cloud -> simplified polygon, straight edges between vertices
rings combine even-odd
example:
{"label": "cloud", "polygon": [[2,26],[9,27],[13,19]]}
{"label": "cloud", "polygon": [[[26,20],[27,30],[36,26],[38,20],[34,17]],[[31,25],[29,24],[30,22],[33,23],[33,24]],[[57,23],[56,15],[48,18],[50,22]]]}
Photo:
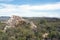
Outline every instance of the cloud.
{"label": "cloud", "polygon": [[55,10],[60,9],[60,1],[59,3],[53,4],[49,4],[41,5],[35,6],[31,6],[30,9],[35,10]]}
{"label": "cloud", "polygon": [[[11,16],[11,15],[19,15],[19,16],[29,16],[30,18],[31,16],[36,16],[36,17],[60,17],[59,15],[60,15],[59,12],[58,13],[57,12],[51,12],[50,10],[54,11],[54,10],[60,10],[60,3],[56,3],[56,4],[45,4],[45,5],[13,5],[13,4],[0,4],[0,17],[1,15],[8,15],[8,16]],[[48,11],[49,10],[50,12],[42,12],[42,11],[45,11],[45,10]],[[37,11],[37,10],[39,10]],[[41,10],[43,10],[41,11]],[[39,12],[38,12],[39,11]]]}

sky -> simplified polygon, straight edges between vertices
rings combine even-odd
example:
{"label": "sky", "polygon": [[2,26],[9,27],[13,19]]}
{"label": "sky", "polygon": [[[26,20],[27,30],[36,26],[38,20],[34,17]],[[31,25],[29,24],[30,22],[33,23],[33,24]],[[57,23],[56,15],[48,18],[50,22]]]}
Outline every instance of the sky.
{"label": "sky", "polygon": [[7,16],[16,15],[26,17],[55,17],[60,18],[60,0],[0,0],[0,16]]}

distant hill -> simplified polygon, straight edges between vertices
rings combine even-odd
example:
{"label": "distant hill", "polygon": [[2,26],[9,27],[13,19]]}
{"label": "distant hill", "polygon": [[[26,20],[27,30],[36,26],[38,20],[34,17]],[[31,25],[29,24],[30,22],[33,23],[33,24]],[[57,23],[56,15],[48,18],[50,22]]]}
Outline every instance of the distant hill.
{"label": "distant hill", "polygon": [[[24,19],[33,20],[39,20],[37,19],[41,20],[45,19],[50,22],[59,21],[60,21],[60,18],[56,18],[44,17],[23,17]],[[5,21],[9,19],[11,17],[7,16],[0,16],[0,21]]]}
{"label": "distant hill", "polygon": [[11,17],[7,16],[1,16],[0,19],[0,21],[5,21],[9,19]]}

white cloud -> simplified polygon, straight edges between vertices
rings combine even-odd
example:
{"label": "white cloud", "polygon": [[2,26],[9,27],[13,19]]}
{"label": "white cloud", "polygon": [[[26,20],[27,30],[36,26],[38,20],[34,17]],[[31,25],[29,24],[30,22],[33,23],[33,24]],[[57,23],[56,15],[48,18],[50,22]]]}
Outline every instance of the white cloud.
{"label": "white cloud", "polygon": [[[43,11],[43,10],[47,10],[48,11],[48,10],[52,10],[53,11],[53,10],[60,10],[60,3],[56,3],[57,4],[35,5],[35,6],[32,5],[32,6],[31,5],[12,5],[12,4],[0,4],[0,7],[1,9],[0,9],[0,17],[1,15],[8,15],[11,16],[11,15],[20,15],[20,16],[60,17],[59,14],[58,14],[54,12],[53,14],[52,12],[41,12],[41,11],[40,12],[32,11],[32,10],[42,10]],[[2,8],[1,8],[2,7]]]}
{"label": "white cloud", "polygon": [[54,4],[50,4],[40,5],[33,5],[35,6],[29,5],[21,5],[21,7],[26,8],[32,10],[53,10],[60,9],[60,2]]}
{"label": "white cloud", "polygon": [[60,1],[59,3],[53,4],[49,4],[41,5],[35,6],[31,6],[30,9],[35,10],[53,10],[60,9]]}

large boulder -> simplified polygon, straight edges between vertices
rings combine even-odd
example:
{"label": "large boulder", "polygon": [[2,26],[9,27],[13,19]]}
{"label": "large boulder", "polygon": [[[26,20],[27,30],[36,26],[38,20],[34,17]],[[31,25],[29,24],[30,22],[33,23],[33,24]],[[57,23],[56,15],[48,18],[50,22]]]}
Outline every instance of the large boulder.
{"label": "large boulder", "polygon": [[6,27],[4,29],[5,32],[7,29],[8,28],[17,27],[18,25],[22,26],[20,25],[28,24],[29,22],[30,26],[28,26],[32,29],[38,28],[37,27],[34,23],[22,18],[22,17],[17,16],[13,15],[6,23]]}

